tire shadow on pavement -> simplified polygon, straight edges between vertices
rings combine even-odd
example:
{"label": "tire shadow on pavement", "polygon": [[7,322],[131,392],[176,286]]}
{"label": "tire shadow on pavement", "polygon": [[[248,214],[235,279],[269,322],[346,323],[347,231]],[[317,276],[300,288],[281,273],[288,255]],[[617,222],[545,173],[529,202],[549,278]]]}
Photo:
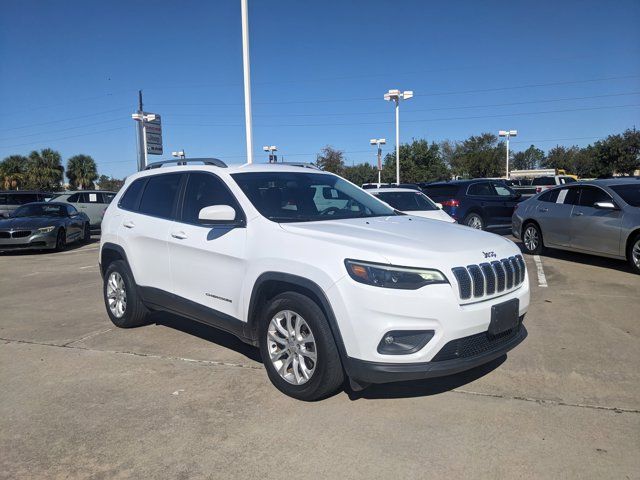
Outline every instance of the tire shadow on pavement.
{"label": "tire shadow on pavement", "polygon": [[373,384],[361,391],[355,393],[348,385],[348,380],[345,384],[345,391],[352,401],[363,399],[386,399],[419,397],[436,395],[450,391],[472,382],[486,375],[494,370],[507,360],[507,355],[505,354],[490,362],[466,371],[453,375],[419,380],[398,382],[382,384]]}

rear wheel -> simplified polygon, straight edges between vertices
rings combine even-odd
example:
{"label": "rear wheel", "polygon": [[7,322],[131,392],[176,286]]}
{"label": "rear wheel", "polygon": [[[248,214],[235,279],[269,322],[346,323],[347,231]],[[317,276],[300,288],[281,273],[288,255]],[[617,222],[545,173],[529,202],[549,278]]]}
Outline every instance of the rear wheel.
{"label": "rear wheel", "polygon": [[62,251],[65,249],[66,245],[66,233],[64,229],[60,228],[58,231],[56,238],[55,250],[58,251]]}
{"label": "rear wheel", "polygon": [[117,326],[121,328],[130,328],[140,326],[146,324],[148,311],[138,294],[135,283],[126,263],[120,259],[110,264],[105,273],[103,283],[103,295],[107,312],[112,322]]}
{"label": "rear wheel", "polygon": [[637,234],[634,239],[630,242],[627,254],[627,257],[632,269],[635,273],[640,274],[640,234]]}
{"label": "rear wheel", "polygon": [[315,302],[303,295],[293,292],[287,292],[277,296],[268,303],[265,314],[260,323],[260,349],[263,361],[269,377],[274,386],[287,395],[300,400],[311,401],[322,399],[334,393],[342,385],[344,378],[338,351],[325,315]]}
{"label": "rear wheel", "polygon": [[523,230],[522,239],[524,247],[526,253],[534,255],[542,253],[543,246],[542,235],[540,230],[538,226],[534,223],[529,223],[525,225]]}
{"label": "rear wheel", "polygon": [[468,226],[475,229],[483,230],[484,228],[484,222],[482,218],[479,214],[473,213],[471,213],[464,218],[463,223]]}

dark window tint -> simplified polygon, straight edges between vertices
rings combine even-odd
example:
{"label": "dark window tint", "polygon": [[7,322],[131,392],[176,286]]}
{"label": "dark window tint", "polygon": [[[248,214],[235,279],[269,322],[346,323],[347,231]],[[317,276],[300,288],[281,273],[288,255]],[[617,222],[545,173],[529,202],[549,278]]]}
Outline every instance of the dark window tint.
{"label": "dark window tint", "polygon": [[38,194],[8,194],[7,203],[11,205],[11,204],[16,205],[23,205],[25,204],[39,201]]}
{"label": "dark window tint", "polygon": [[236,220],[241,215],[239,207],[235,199],[221,180],[213,175],[205,173],[190,173],[185,193],[182,214],[182,222],[195,224],[199,223],[199,213],[202,208],[213,205],[226,205],[230,206],[236,210]]}
{"label": "dark window tint", "polygon": [[468,195],[483,196],[494,195],[496,194],[490,183],[484,182],[480,183],[476,183],[469,186],[467,193]]}
{"label": "dark window tint", "polygon": [[539,178],[534,178],[532,182],[532,185],[554,185],[556,184],[555,179],[554,177],[537,177]]}
{"label": "dark window tint", "polygon": [[560,177],[559,180],[560,184],[575,183],[576,181],[573,177],[563,176],[564,177]]}
{"label": "dark window tint", "polygon": [[89,192],[84,192],[80,194],[80,203],[91,203],[95,204],[98,203],[102,203],[102,195],[101,193]]}
{"label": "dark window tint", "polygon": [[6,205],[7,203],[7,195],[1,194],[0,195],[0,205]]}
{"label": "dark window tint", "polygon": [[71,216],[78,213],[77,209],[74,206],[70,205],[66,205],[66,208],[69,216]]}
{"label": "dark window tint", "polygon": [[577,188],[563,188],[559,190],[558,196],[557,203],[561,203],[567,205],[576,205],[578,202],[579,193],[579,189]]}
{"label": "dark window tint", "polygon": [[560,189],[551,189],[553,190],[549,190],[543,194],[538,197],[539,201],[556,203],[555,202],[557,201],[559,192],[560,192]]}
{"label": "dark window tint", "polygon": [[136,211],[142,190],[147,179],[138,179],[131,184],[120,200],[119,205],[122,208],[127,210]]}
{"label": "dark window tint", "polygon": [[116,194],[114,193],[102,193],[102,203],[109,204],[114,198]]}
{"label": "dark window tint", "polygon": [[605,192],[601,189],[596,187],[582,187],[580,194],[579,205],[582,206],[592,207],[597,202],[611,202],[612,200],[610,196]]}
{"label": "dark window tint", "polygon": [[163,218],[173,218],[173,210],[181,178],[181,174],[167,174],[165,175],[159,175],[150,177],[144,190],[138,211],[141,213]]}
{"label": "dark window tint", "polygon": [[459,186],[455,184],[449,185],[427,185],[422,189],[427,195],[433,198],[435,197],[442,198],[452,198],[456,196],[459,190]]}
{"label": "dark window tint", "polygon": [[76,193],[69,196],[68,195],[67,202],[73,203],[76,203],[80,201],[80,194],[78,193]]}
{"label": "dark window tint", "polygon": [[33,204],[22,206],[15,210],[12,216],[17,218],[24,217],[62,217],[66,216],[66,212],[65,205],[40,203],[33,203]]}
{"label": "dark window tint", "polygon": [[396,209],[402,211],[429,211],[438,210],[438,207],[424,195],[418,192],[383,192],[376,195],[376,196]]}
{"label": "dark window tint", "polygon": [[640,207],[640,181],[635,184],[616,185],[610,187],[628,204],[636,207]]}

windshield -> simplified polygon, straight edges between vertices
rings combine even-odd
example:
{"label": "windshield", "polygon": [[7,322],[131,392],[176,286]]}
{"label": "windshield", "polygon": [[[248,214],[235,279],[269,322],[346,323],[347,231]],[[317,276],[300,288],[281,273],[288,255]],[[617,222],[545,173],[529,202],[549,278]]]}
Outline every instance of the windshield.
{"label": "windshield", "polygon": [[338,176],[319,173],[279,172],[251,172],[231,174],[233,178],[258,211],[268,219],[277,222],[301,222],[397,215],[393,209]]}
{"label": "windshield", "polygon": [[638,184],[613,185],[609,187],[613,190],[628,204],[635,207],[640,207],[640,181]]}
{"label": "windshield", "polygon": [[390,205],[394,208],[401,211],[433,211],[438,210],[438,207],[426,196],[420,192],[382,192],[374,194],[379,198]]}
{"label": "windshield", "polygon": [[20,207],[13,212],[12,217],[16,218],[23,217],[62,217],[66,215],[65,207],[61,205],[41,204],[32,204]]}

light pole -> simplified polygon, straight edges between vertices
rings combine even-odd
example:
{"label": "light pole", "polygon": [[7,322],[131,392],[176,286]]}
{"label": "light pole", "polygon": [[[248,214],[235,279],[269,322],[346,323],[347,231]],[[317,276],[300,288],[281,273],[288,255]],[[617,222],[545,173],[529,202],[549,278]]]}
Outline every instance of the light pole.
{"label": "light pole", "polygon": [[146,128],[146,124],[153,121],[157,118],[155,114],[144,114],[141,110],[137,113],[132,114],[132,118],[136,121],[140,122],[141,126],[139,129],[139,140],[141,152],[141,156],[139,162],[138,170],[143,170],[147,164],[147,149]]}
{"label": "light pole", "polygon": [[502,137],[506,137],[506,171],[505,178],[509,180],[509,141],[511,136],[517,136],[518,133],[517,130],[500,130],[499,132],[499,136]]}
{"label": "light pole", "polygon": [[269,163],[277,163],[277,156],[273,153],[277,151],[277,147],[275,146],[263,146],[263,151],[268,152],[269,152]]}
{"label": "light pole", "polygon": [[185,151],[183,149],[181,150],[172,152],[172,156],[176,158],[183,159],[187,158],[186,157]]}
{"label": "light pole", "polygon": [[397,89],[393,89],[384,94],[384,99],[388,101],[395,101],[395,112],[396,134],[396,183],[400,185],[400,174],[399,151],[399,106],[400,100],[407,100],[413,97],[413,91],[405,91],[401,92]]}
{"label": "light pole", "polygon": [[371,139],[370,142],[371,145],[376,145],[377,147],[377,155],[378,177],[378,184],[381,184],[381,169],[382,171],[381,155],[382,151],[380,146],[386,144],[386,139],[382,138],[380,139]]}
{"label": "light pole", "polygon": [[243,56],[244,95],[245,111],[246,141],[247,155],[247,163],[253,163],[253,147],[252,124],[251,101],[250,61],[249,44],[249,31],[248,8],[248,0],[241,0],[242,34]]}

